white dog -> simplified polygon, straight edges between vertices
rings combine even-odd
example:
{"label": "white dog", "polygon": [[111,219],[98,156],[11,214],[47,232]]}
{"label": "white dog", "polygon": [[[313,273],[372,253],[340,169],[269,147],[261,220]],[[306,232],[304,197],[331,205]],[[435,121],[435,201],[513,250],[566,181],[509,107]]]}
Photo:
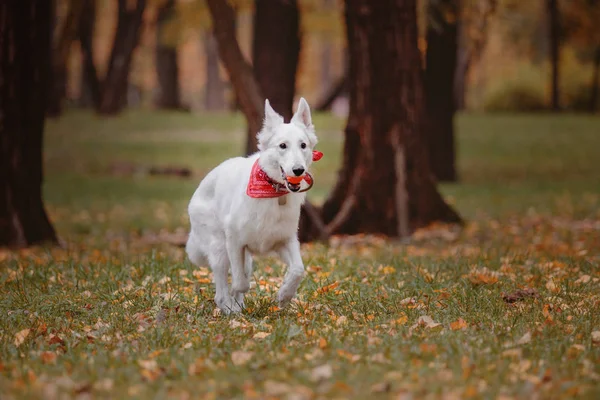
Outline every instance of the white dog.
{"label": "white dog", "polygon": [[[186,249],[189,258],[195,265],[210,265],[213,272],[216,288],[215,303],[225,313],[242,311],[244,294],[249,290],[249,280],[252,274],[252,254],[263,254],[274,250],[289,267],[277,297],[281,307],[287,305],[296,293],[304,274],[304,269],[297,233],[301,206],[305,199],[305,193],[312,185],[312,176],[307,172],[313,160],[319,160],[323,153],[313,152],[317,139],[312,122],[310,109],[305,99],[301,97],[297,110],[289,124],[284,122],[283,117],[274,111],[267,100],[265,104],[265,116],[263,128],[257,135],[259,152],[245,158],[239,157],[227,160],[208,173],[195,192],[188,207],[191,229]],[[232,277],[232,291],[228,287],[228,273],[230,269]]]}

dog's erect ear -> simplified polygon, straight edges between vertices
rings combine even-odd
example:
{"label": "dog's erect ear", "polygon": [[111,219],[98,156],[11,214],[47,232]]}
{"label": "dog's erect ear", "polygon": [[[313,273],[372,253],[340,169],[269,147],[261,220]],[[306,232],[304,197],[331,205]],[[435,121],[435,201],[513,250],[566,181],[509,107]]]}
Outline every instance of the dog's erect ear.
{"label": "dog's erect ear", "polygon": [[310,108],[306,100],[302,97],[300,98],[296,112],[292,118],[291,122],[298,124],[310,129],[312,128],[312,121]]}
{"label": "dog's erect ear", "polygon": [[263,150],[263,144],[266,145],[268,141],[272,136],[276,128],[280,125],[284,123],[284,118],[280,115],[272,108],[268,99],[265,99],[265,115],[263,125],[263,127],[260,132],[257,133],[258,147],[259,150]]}
{"label": "dog's erect ear", "polygon": [[268,99],[265,99],[265,111],[264,126],[270,129],[274,128],[283,123],[284,121],[283,117],[279,114],[272,108]]}

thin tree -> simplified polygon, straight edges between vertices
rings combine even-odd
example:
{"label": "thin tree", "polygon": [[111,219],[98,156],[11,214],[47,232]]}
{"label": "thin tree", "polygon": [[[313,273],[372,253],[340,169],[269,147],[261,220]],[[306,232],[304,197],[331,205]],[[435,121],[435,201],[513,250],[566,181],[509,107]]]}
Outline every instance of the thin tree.
{"label": "thin tree", "polygon": [[96,0],[81,0],[82,6],[81,16],[78,28],[78,34],[82,57],[81,92],[79,100],[79,105],[83,107],[98,107],[100,100],[100,82],[94,60],[94,53],[93,40],[96,17]]}
{"label": "thin tree", "polygon": [[547,7],[549,19],[550,56],[551,68],[551,107],[553,111],[560,111],[560,82],[559,84],[560,74],[559,68],[560,60],[560,24],[559,17],[558,0],[547,0]]}
{"label": "thin tree", "polygon": [[459,10],[459,0],[430,0],[427,9],[427,31],[426,38],[427,42],[425,80],[425,92],[427,116],[426,121],[427,144],[431,168],[438,181],[456,181],[457,177],[455,162],[456,157],[454,131],[454,116],[456,109],[454,91],[454,80],[456,71],[458,42],[457,18]]}
{"label": "thin tree", "polygon": [[118,21],[107,73],[102,83],[100,99],[98,107],[98,113],[107,115],[116,114],[121,111],[126,104],[126,99],[129,80],[129,73],[134,51],[138,44],[142,23],[142,19],[146,4],[146,0],[118,0]]}
{"label": "thin tree", "polygon": [[350,110],[345,134],[344,155],[336,186],[320,211],[309,208],[301,229],[302,240],[318,237],[324,238],[331,234],[379,233],[399,237],[407,236],[413,230],[436,221],[461,222],[460,217],[443,199],[437,190],[429,165],[423,134],[425,111],[420,55],[417,45],[417,25],[416,4],[415,0],[346,0],[345,14],[349,54],[349,76]]}
{"label": "thin tree", "polygon": [[159,95],[156,100],[156,104],[159,108],[168,109],[181,109],[179,83],[179,71],[176,46],[166,41],[166,25],[175,17],[175,0],[168,0],[158,8],[157,18],[156,41],[156,69],[158,80]]}
{"label": "thin tree", "polygon": [[[293,114],[292,110],[295,92],[296,74],[300,49],[299,18],[297,0],[278,1],[266,0],[255,0],[253,51],[253,70],[262,94],[268,99],[275,110],[283,116],[286,121],[290,120]],[[246,153],[251,154],[257,150],[256,144],[255,131],[248,131]]]}
{"label": "thin tree", "polygon": [[245,115],[248,126],[248,131],[257,133],[261,129],[264,112],[264,99],[254,76],[252,67],[244,57],[237,41],[235,25],[235,11],[228,0],[207,0],[212,21],[214,34],[217,42],[219,55],[227,72],[242,111]]}
{"label": "thin tree", "polygon": [[218,51],[218,46],[215,38],[212,29],[208,29],[203,32],[203,41],[206,61],[205,65],[206,71],[205,97],[204,101],[206,110],[214,111],[219,110],[224,110],[228,107],[225,98],[226,82],[221,78]]}
{"label": "thin tree", "polygon": [[57,242],[57,237],[44,208],[42,197],[43,172],[42,163],[42,143],[48,84],[48,76],[51,66],[51,30],[52,2],[45,0],[0,1],[0,246],[23,247],[45,242]]}

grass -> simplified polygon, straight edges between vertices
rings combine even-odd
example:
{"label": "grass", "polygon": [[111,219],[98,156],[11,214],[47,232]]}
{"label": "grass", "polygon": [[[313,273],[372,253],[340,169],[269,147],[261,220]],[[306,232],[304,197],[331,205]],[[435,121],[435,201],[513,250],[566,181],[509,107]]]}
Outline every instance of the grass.
{"label": "grass", "polygon": [[[458,118],[459,184],[443,184],[440,189],[470,222],[461,232],[440,225],[416,233],[409,243],[401,244],[374,237],[335,238],[329,245],[309,244],[302,249],[308,272],[295,304],[279,311],[274,301],[284,271],[279,260],[260,258],[244,314],[227,318],[215,312],[210,270],[191,266],[181,248],[167,244],[174,235],[184,234],[187,228],[186,204],[201,175],[224,158],[238,154],[244,137],[241,117],[151,113],[142,111],[103,121],[85,113],[72,113],[47,125],[45,194],[50,214],[67,245],[62,249],[34,249],[0,253],[0,383],[3,398],[101,397],[320,398],[410,397],[417,398],[596,398],[600,393],[600,337],[600,272],[600,168],[600,118],[573,115],[554,116],[464,115]],[[315,120],[325,158],[316,165],[313,200],[321,201],[335,180],[340,155],[343,121],[320,115]],[[173,164],[192,167],[194,179],[151,177],[141,170],[132,175],[114,175],[112,165],[121,161],[138,165]],[[524,287],[534,289],[536,294],[508,304],[502,297]]]}

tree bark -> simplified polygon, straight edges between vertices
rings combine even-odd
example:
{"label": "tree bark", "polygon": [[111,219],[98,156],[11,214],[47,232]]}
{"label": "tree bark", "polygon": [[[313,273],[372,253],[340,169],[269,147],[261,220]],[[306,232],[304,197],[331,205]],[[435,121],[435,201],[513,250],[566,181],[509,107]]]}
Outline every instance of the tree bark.
{"label": "tree bark", "polygon": [[591,93],[589,106],[589,110],[591,113],[595,113],[598,102],[600,87],[600,46],[596,47],[593,68],[593,73],[591,87]]}
{"label": "tree bark", "polygon": [[431,169],[438,181],[455,182],[457,178],[455,163],[454,115],[456,108],[454,101],[454,81],[457,63],[458,38],[457,23],[457,15],[459,11],[459,0],[430,0],[428,4],[428,22],[426,38],[427,42],[425,80],[425,92],[427,117],[426,122],[427,144]]}
{"label": "tree bark", "polygon": [[181,109],[179,81],[179,72],[177,54],[177,48],[170,44],[165,44],[164,31],[164,25],[174,16],[175,10],[175,0],[168,0],[159,8],[157,17],[156,58],[156,68],[158,80],[159,94],[156,103],[156,107],[164,109]]}
{"label": "tree bark", "polygon": [[118,22],[107,73],[102,83],[100,100],[97,111],[101,114],[110,115],[119,113],[127,103],[127,93],[130,67],[134,51],[138,44],[143,15],[146,4],[146,0],[118,0]]}
{"label": "tree bark", "polygon": [[[321,215],[328,234],[376,233],[396,237],[402,237],[417,228],[425,226],[435,221],[460,222],[460,217],[443,199],[437,190],[429,165],[427,151],[423,139],[424,103],[420,54],[417,45],[416,1],[412,0],[346,0],[345,16],[349,51],[349,69],[350,115],[346,129],[343,162],[335,188],[321,210]],[[301,228],[301,240],[322,237],[306,217]]]}
{"label": "tree bark", "polygon": [[82,107],[91,107],[98,108],[100,100],[100,83],[93,56],[93,40],[96,17],[96,0],[82,0],[83,8],[79,25],[78,30],[82,59],[81,94],[80,93],[79,105]]}
{"label": "tree bark", "polygon": [[[253,51],[253,68],[256,79],[264,97],[268,99],[275,110],[287,121],[291,120],[295,91],[296,74],[300,48],[299,23],[299,14],[296,0],[279,1],[265,0],[255,0]],[[256,151],[256,131],[249,130],[246,153],[250,154]]]}
{"label": "tree bark", "polygon": [[225,93],[226,85],[220,75],[219,64],[218,46],[213,33],[210,29],[204,32],[204,46],[206,57],[206,74],[205,97],[205,109],[210,111],[225,110],[226,106]]}
{"label": "tree bark", "polygon": [[57,242],[57,237],[44,208],[42,197],[43,168],[42,163],[42,142],[47,98],[48,76],[51,66],[51,21],[53,10],[51,1],[45,0],[0,1],[0,220],[0,246],[24,247],[44,242]]}
{"label": "tree bark", "polygon": [[547,0],[547,6],[549,17],[550,56],[551,66],[551,107],[553,111],[560,111],[560,90],[559,83],[560,73],[559,69],[560,57],[560,28],[558,4],[558,0]]}
{"label": "tree bark", "polygon": [[[227,0],[207,0],[213,24],[214,34],[217,41],[220,58],[226,69],[242,110],[247,120],[249,132],[258,133],[262,127],[262,123],[264,112],[264,98],[253,74],[252,67],[244,57],[237,41],[235,27],[235,12]],[[254,147],[257,141],[254,137]]]}

